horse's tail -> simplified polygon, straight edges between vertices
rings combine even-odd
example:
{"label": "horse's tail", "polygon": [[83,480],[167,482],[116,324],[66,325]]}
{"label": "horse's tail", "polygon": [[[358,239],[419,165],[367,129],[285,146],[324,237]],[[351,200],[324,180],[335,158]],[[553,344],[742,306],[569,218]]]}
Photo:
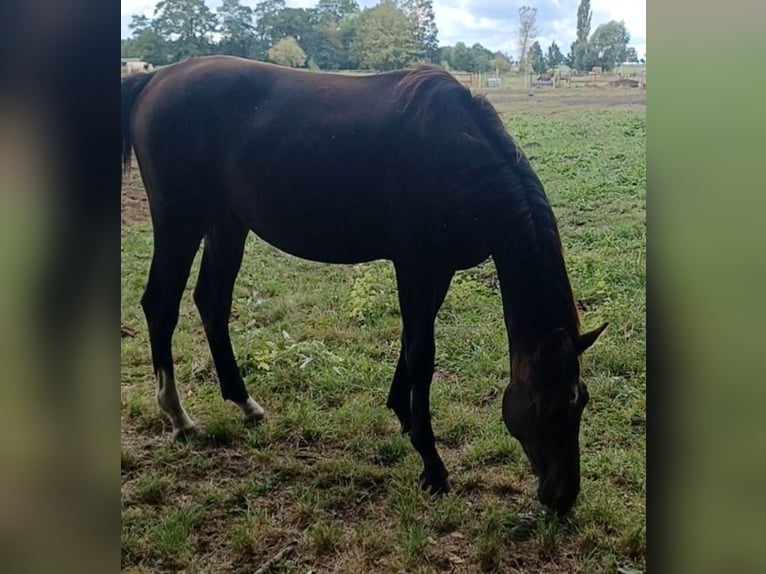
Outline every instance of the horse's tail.
{"label": "horse's tail", "polygon": [[154,75],[154,71],[150,73],[139,73],[128,75],[121,80],[121,133],[122,161],[123,175],[129,171],[131,161],[132,139],[130,122],[134,105],[138,96]]}

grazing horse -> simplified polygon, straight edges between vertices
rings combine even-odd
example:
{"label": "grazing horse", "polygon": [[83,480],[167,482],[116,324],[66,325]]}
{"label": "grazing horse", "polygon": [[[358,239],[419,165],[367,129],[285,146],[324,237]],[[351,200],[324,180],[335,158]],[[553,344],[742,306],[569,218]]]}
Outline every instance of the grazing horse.
{"label": "grazing horse", "polygon": [[387,401],[424,462],[419,484],[435,493],[449,491],[448,473],[437,451],[430,416],[429,396],[434,367],[434,321],[456,270],[474,267],[491,256],[497,269],[510,348],[512,382],[504,392],[502,414],[509,432],[520,442],[539,480],[538,497],[543,504],[564,514],[572,507],[580,488],[578,427],[589,394],[580,378],[579,355],[593,343],[606,325],[583,335],[566,269],[557,225],[540,180],[486,98],[474,96],[442,68],[426,66],[362,77],[295,70],[233,57],[203,57],[122,79],[122,162],[126,171],[134,149],[149,200],[154,236],[154,252],[142,305],[148,324],[159,406],[169,417],[178,437],[195,428],[178,398],[170,349],[182,295],[197,248],[204,238],[204,252],[194,294],[219,379],[222,396],[238,405],[251,422],[265,416],[262,407],[248,394],[233,354],[228,327],[234,285],[249,230],[282,251],[313,261],[346,264],[385,259],[394,263],[402,322],[401,350]]}

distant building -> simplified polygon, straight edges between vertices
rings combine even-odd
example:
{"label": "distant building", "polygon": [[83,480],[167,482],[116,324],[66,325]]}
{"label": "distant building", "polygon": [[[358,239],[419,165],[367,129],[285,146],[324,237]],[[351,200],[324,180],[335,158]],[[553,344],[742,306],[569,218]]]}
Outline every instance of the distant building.
{"label": "distant building", "polygon": [[121,74],[128,74],[138,72],[149,72],[153,70],[153,65],[138,58],[121,58]]}

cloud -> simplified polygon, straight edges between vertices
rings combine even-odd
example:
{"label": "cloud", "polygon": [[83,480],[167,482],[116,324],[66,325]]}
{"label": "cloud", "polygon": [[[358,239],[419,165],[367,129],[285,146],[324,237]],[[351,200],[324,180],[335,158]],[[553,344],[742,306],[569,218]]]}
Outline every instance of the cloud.
{"label": "cloud", "polygon": [[[534,3],[529,0],[433,0],[434,11],[441,45],[453,45],[460,40],[470,46],[477,42],[490,49],[508,52],[517,57],[518,8],[523,5],[534,5],[538,11],[537,19],[539,30],[538,40],[545,49],[554,40],[566,54],[576,35],[577,9],[580,0],[542,0]],[[635,47],[640,58],[646,51],[646,0],[616,2],[612,0],[591,0],[592,18],[591,31],[601,24],[611,20],[624,20],[631,37],[631,45]],[[131,14],[141,13],[152,16],[155,2],[143,0],[122,0],[121,6],[122,24],[122,37],[128,37],[130,33],[128,27]],[[316,0],[285,0],[288,7],[310,7],[316,5]],[[379,0],[358,0],[362,7],[374,6]],[[213,10],[221,4],[221,0],[206,0]],[[254,6],[257,0],[242,0],[243,4]]]}

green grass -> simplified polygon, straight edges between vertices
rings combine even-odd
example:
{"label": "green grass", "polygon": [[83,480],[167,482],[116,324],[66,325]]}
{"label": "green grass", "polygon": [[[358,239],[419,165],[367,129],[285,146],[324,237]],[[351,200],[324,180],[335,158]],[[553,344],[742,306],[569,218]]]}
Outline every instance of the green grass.
{"label": "green grass", "polygon": [[[509,376],[508,354],[498,289],[491,262],[457,275],[437,321],[437,369],[432,390],[433,425],[455,492],[435,500],[416,488],[421,462],[385,405],[399,350],[399,321],[392,267],[384,262],[352,266],[323,265],[292,258],[251,236],[234,294],[233,343],[250,392],[267,410],[267,418],[256,427],[245,427],[235,406],[222,402],[201,323],[187,286],[174,341],[177,381],[184,404],[202,432],[185,445],[171,443],[169,425],[156,408],[148,337],[139,303],[151,256],[151,228],[146,218],[128,222],[122,228],[122,322],[138,334],[122,339],[122,564],[126,571],[180,571],[250,572],[295,539],[299,547],[273,571],[395,572],[504,571],[614,572],[619,567],[645,569],[645,437],[646,125],[644,107],[573,108],[568,104],[554,111],[526,103],[521,113],[513,104],[498,107],[544,182],[559,223],[572,285],[581,308],[584,330],[609,320],[610,326],[584,359],[583,374],[592,395],[581,426],[582,492],[572,515],[561,521],[548,520],[535,498],[536,483],[519,445],[507,435],[500,417],[500,400]],[[141,193],[134,175],[127,192]]]}

